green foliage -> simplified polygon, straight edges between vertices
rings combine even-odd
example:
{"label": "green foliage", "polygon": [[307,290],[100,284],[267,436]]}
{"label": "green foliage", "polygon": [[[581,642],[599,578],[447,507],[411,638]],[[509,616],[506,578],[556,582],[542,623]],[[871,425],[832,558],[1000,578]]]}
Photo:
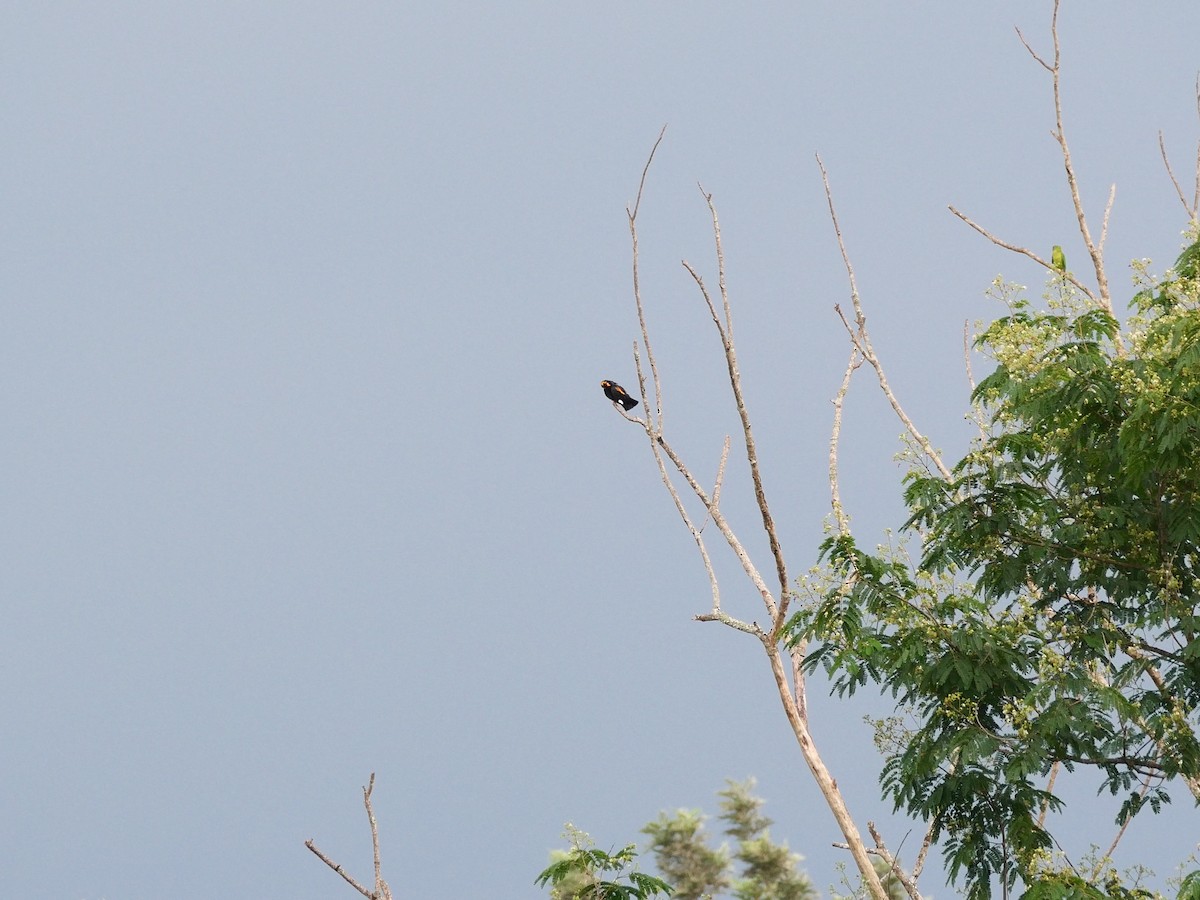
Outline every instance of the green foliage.
{"label": "green foliage", "polygon": [[[650,837],[649,849],[655,854],[658,869],[675,887],[675,900],[700,900],[731,889],[731,896],[740,900],[814,900],[816,892],[808,878],[796,868],[802,857],[770,839],[768,830],[773,821],[761,813],[763,801],[752,794],[754,782],[750,779],[745,782],[727,782],[727,787],[720,792],[720,819],[725,825],[724,832],[738,842],[732,854],[727,846],[716,849],[710,848],[703,827],[704,817],[700,812],[681,810],[670,816],[664,813],[642,830]],[[732,873],[733,858],[741,864],[741,875],[735,878]]]}
{"label": "green foliage", "polygon": [[[662,879],[627,870],[637,856],[633,844],[611,854],[595,849],[587,835],[568,824],[566,834],[572,849],[553,852],[550,865],[535,880],[540,887],[551,886],[551,900],[638,900],[663,894],[679,900],[705,900],[729,889],[736,900],[815,900],[817,892],[797,866],[802,857],[790,851],[786,844],[774,844],[767,831],[772,821],[761,813],[763,801],[752,794],[754,779],[743,782],[728,781],[726,789],[720,792],[720,820],[725,823],[725,833],[738,841],[733,855],[727,846],[711,849],[704,830],[704,815],[698,811],[679,810],[673,815],[662,814],[641,830],[650,837],[649,848],[654,854]],[[733,878],[733,857],[743,865],[740,877]]]}
{"label": "green foliage", "polygon": [[786,845],[774,844],[766,834],[761,837],[741,841],[736,857],[744,866],[743,876],[734,883],[733,896],[739,900],[809,900],[816,897],[816,892],[807,877],[796,871],[795,866],[800,857],[789,851]]}
{"label": "green foliage", "polygon": [[[555,853],[551,863],[538,877],[535,882],[540,888],[550,884],[552,900],[640,900],[661,895],[670,896],[673,890],[664,880],[635,871],[625,871],[633,862],[637,855],[634,845],[629,845],[611,854],[594,848],[586,834],[568,825],[567,835],[573,846],[569,851]],[[613,880],[606,880],[605,876],[611,873]]]}
{"label": "green foliage", "polygon": [[774,821],[761,813],[764,801],[752,794],[756,780],[751,778],[743,782],[727,781],[727,787],[718,793],[720,800],[720,819],[726,823],[725,833],[740,841],[752,840],[766,831]]}
{"label": "green foliage", "polygon": [[1114,876],[1106,881],[1103,890],[1074,874],[1056,873],[1051,876],[1040,877],[1029,886],[1020,896],[1020,900],[1151,900],[1155,895],[1144,889],[1123,887]]}
{"label": "green foliage", "polygon": [[1181,883],[1179,892],[1177,896],[1178,900],[1200,900],[1200,871],[1193,871],[1184,877]]}
{"label": "green foliage", "polygon": [[[916,467],[906,478],[907,534],[922,543],[919,561],[893,550],[865,553],[850,534],[836,534],[821,546],[832,589],[791,620],[791,640],[812,642],[806,669],[825,668],[837,693],[849,693],[870,682],[886,689],[916,716],[915,731],[886,759],[882,785],[897,807],[933,824],[952,878],[964,880],[970,898],[988,897],[995,881],[1010,887],[1023,880],[1028,898],[1068,896],[1054,891],[1081,888],[1044,873],[1052,838],[1041,822],[1063,804],[1042,786],[1055,765],[1098,771],[1118,822],[1170,801],[1166,785],[1178,776],[1200,777],[1197,711],[1200,700],[1200,355],[1200,241],[1184,251],[1173,272],[1135,296],[1126,329],[1055,277],[1050,308],[1039,313],[1020,300],[979,336],[977,345],[996,360],[996,370],[975,390],[976,413],[989,428],[955,467],[949,480]],[[1123,896],[1119,884],[1093,896]]]}
{"label": "green foliage", "polygon": [[678,900],[695,900],[715,894],[731,885],[728,873],[730,862],[729,855],[724,849],[714,850],[708,846],[703,833],[704,816],[698,811],[679,810],[673,817],[661,812],[658,819],[646,825],[641,831],[650,837],[648,849],[654,853],[659,871],[674,887],[674,897]]}
{"label": "green foliage", "polygon": [[1077,877],[1057,877],[1053,878],[1039,878],[1020,895],[1020,900],[1108,900],[1107,895],[1094,886],[1086,883]]}
{"label": "green foliage", "polygon": [[726,789],[720,792],[721,820],[726,823],[725,833],[739,841],[735,856],[743,866],[742,876],[733,883],[733,896],[739,900],[811,900],[816,897],[816,892],[808,878],[796,868],[802,857],[789,850],[786,844],[777,844],[772,841],[768,830],[773,821],[762,814],[763,800],[752,795],[754,780],[750,779],[745,782],[728,781]]}

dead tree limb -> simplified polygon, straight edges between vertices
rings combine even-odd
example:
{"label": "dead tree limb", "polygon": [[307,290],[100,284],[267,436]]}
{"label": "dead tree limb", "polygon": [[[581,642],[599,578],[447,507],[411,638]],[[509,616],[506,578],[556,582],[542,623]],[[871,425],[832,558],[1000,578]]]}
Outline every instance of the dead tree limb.
{"label": "dead tree limb", "polygon": [[316,846],[314,839],[305,840],[305,846],[315,855],[363,896],[371,900],[393,900],[390,888],[381,873],[381,860],[377,821],[374,814],[371,799],[376,774],[371,773],[368,785],[363,788],[363,799],[370,826],[373,853],[374,873],[374,890],[368,890],[327,855]]}
{"label": "dead tree limb", "polygon": [[[643,170],[636,202],[627,211],[633,256],[633,291],[641,334],[640,346],[634,343],[634,359],[646,417],[637,419],[622,412],[624,418],[639,425],[645,433],[661,477],[678,513],[699,549],[712,590],[712,611],[694,616],[699,621],[714,621],[756,637],[763,646],[784,711],[804,758],[851,851],[864,882],[875,900],[887,900],[887,895],[873,866],[862,838],[831,773],[825,765],[809,730],[802,669],[803,649],[788,651],[782,645],[791,591],[782,548],[767,499],[751,422],[743,392],[733,335],[731,304],[727,287],[719,218],[711,195],[701,189],[711,217],[717,262],[720,309],[699,272],[687,261],[682,262],[698,288],[719,336],[732,394],[741,425],[744,450],[751,473],[756,502],[778,580],[778,589],[771,588],[720,507],[720,492],[729,449],[728,437],[719,463],[716,484],[711,496],[664,434],[662,381],[652,349],[639,276],[637,217],[649,167],[662,138],[661,132]],[[763,603],[770,627],[733,618],[721,608],[719,584],[702,535],[673,480],[680,477],[704,512],[704,524],[711,521],[734,554]],[[642,364],[643,349],[649,371]],[[653,390],[654,405],[649,402]]]}

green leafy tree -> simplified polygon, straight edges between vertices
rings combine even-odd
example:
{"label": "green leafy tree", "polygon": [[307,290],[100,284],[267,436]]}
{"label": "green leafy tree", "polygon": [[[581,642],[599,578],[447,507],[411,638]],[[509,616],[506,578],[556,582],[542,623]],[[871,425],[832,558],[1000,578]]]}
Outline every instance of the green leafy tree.
{"label": "green leafy tree", "polygon": [[[1132,300],[1133,314],[1123,329],[1109,310],[1060,282],[1041,312],[1009,289],[1001,289],[1010,311],[982,332],[976,345],[996,360],[996,369],[974,392],[975,412],[985,430],[947,476],[917,464],[907,477],[908,531],[922,546],[915,563],[898,553],[865,553],[847,530],[828,539],[822,548],[839,585],[791,620],[795,641],[815,640],[805,666],[824,666],[840,693],[875,681],[916,712],[917,727],[885,763],[883,785],[897,806],[932,823],[932,839],[943,838],[950,874],[964,875],[970,896],[987,896],[994,877],[1007,887],[1019,878],[1045,896],[1069,883],[1042,877],[1054,871],[1046,816],[1064,806],[1046,782],[1063,767],[1093,769],[1114,799],[1117,824],[1170,802],[1169,784],[1180,780],[1200,798],[1200,741],[1197,737],[1200,667],[1197,570],[1200,561],[1200,242],[1193,242],[1167,276],[1146,286]],[[1104,884],[1098,896],[1122,896],[1120,884]]]}
{"label": "green leafy tree", "polygon": [[[753,795],[754,780],[742,782],[729,781],[720,793],[720,820],[725,824],[724,833],[736,841],[736,848],[731,851],[727,846],[711,849],[703,825],[705,816],[697,811],[681,810],[669,816],[665,812],[642,830],[650,837],[649,849],[654,853],[659,872],[675,887],[675,897],[690,900],[719,896],[728,889],[737,900],[810,900],[817,895],[807,876],[796,868],[802,857],[772,840],[768,830],[773,821],[762,814],[763,800]],[[734,876],[733,859],[742,865],[740,875]]]}
{"label": "green leafy tree", "polygon": [[658,871],[674,888],[673,896],[679,900],[697,900],[713,896],[731,885],[728,873],[731,862],[726,848],[713,849],[709,846],[705,835],[703,814],[694,810],[679,810],[673,816],[662,812],[656,820],[647,824],[641,831],[649,837],[649,850],[654,854]]}
{"label": "green leafy tree", "polygon": [[1181,882],[1179,891],[1177,896],[1177,900],[1200,900],[1200,871],[1193,871],[1184,877]]}
{"label": "green leafy tree", "polygon": [[672,895],[672,888],[664,881],[631,868],[637,855],[634,845],[628,845],[611,854],[595,848],[587,834],[568,825],[566,835],[571,843],[571,850],[554,853],[551,864],[541,872],[535,882],[540,887],[551,886],[551,900],[645,900],[652,897]]}
{"label": "green leafy tree", "polygon": [[751,794],[755,782],[750,779],[744,782],[729,781],[725,790],[721,791],[721,820],[726,823],[725,832],[739,842],[734,856],[743,864],[742,876],[733,883],[733,896],[741,900],[814,900],[816,892],[807,876],[797,868],[802,856],[790,851],[786,843],[776,844],[770,837],[768,830],[773,821],[762,813],[763,800]]}

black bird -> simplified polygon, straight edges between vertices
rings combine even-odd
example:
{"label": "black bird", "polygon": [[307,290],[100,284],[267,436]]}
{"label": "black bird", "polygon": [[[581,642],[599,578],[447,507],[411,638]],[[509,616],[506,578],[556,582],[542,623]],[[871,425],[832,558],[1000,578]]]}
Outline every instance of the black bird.
{"label": "black bird", "polygon": [[602,380],[601,385],[604,393],[607,398],[614,403],[619,404],[627,411],[638,405],[638,401],[634,399],[618,384],[609,380]]}

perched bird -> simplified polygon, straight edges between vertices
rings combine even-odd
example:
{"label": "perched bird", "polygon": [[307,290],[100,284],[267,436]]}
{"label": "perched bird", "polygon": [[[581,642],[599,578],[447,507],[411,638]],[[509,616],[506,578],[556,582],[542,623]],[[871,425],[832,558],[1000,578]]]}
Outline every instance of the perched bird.
{"label": "perched bird", "polygon": [[614,403],[619,404],[627,411],[638,405],[638,401],[634,399],[618,384],[609,380],[602,380],[601,385],[604,393],[607,398]]}
{"label": "perched bird", "polygon": [[1055,269],[1061,272],[1065,272],[1066,268],[1065,255],[1060,245],[1054,245],[1052,249],[1052,264]]}

